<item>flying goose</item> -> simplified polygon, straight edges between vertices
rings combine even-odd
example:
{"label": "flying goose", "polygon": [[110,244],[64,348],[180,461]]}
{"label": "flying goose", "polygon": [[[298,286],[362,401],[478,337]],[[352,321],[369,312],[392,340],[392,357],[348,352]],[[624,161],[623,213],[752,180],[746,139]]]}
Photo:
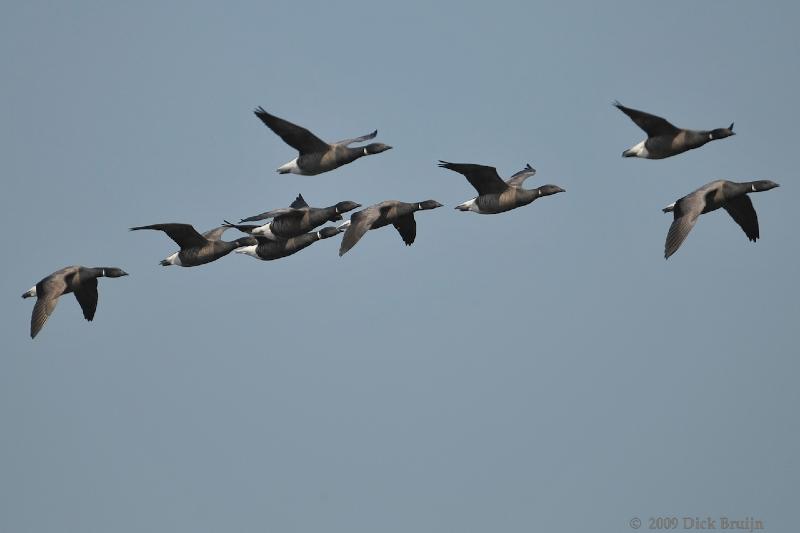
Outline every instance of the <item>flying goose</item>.
{"label": "flying goose", "polygon": [[268,113],[262,107],[258,107],[254,112],[261,121],[288,144],[299,152],[298,157],[279,167],[276,171],[281,174],[290,173],[304,175],[315,175],[332,170],[351,162],[363,156],[375,154],[391,149],[393,147],[380,143],[371,143],[364,146],[350,147],[350,144],[363,142],[373,139],[377,134],[377,129],[369,134],[332,143],[325,142],[306,129]]}
{"label": "flying goose", "polygon": [[96,311],[98,299],[97,284],[97,278],[102,277],[116,278],[129,275],[117,267],[86,267],[77,265],[63,268],[45,277],[29,290],[23,294],[21,298],[38,297],[33,310],[31,320],[30,335],[33,340],[53,312],[61,295],[70,293],[74,293],[86,320],[92,321]]}
{"label": "flying goose", "polygon": [[547,185],[534,189],[523,189],[522,184],[528,178],[534,175],[536,171],[528,164],[525,168],[511,176],[506,182],[502,180],[494,167],[474,164],[463,164],[440,161],[438,166],[463,174],[480,195],[455,207],[461,211],[471,211],[481,214],[497,214],[530,204],[539,197],[551,195],[566,191],[560,187],[553,185]]}
{"label": "flying goose", "polygon": [[648,113],[623,106],[620,102],[615,102],[614,106],[631,118],[635,124],[647,133],[648,138],[622,153],[622,157],[636,157],[650,159],[661,159],[679,154],[691,149],[698,148],[713,140],[722,139],[734,135],[733,128],[734,122],[727,128],[720,128],[712,130],[693,130],[678,128],[663,118]]}
{"label": "flying goose", "polygon": [[273,260],[283,258],[291,255],[303,249],[320,240],[332,237],[346,230],[343,225],[337,228],[329,226],[321,229],[320,231],[307,233],[287,239],[275,240],[259,236],[255,237],[258,243],[236,249],[234,253],[242,253],[263,260]]}
{"label": "flying goose", "polygon": [[767,180],[763,180],[739,183],[725,180],[716,180],[705,185],[664,208],[663,212],[673,212],[674,219],[669,229],[665,244],[665,259],[675,253],[695,224],[700,215],[719,209],[724,208],[733,219],[743,230],[749,239],[754,242],[760,237],[757,214],[747,193],[765,191],[778,187],[777,183]]}
{"label": "flying goose", "polygon": [[434,209],[443,205],[433,200],[428,200],[417,203],[406,203],[394,200],[388,200],[371,206],[352,215],[350,220],[341,225],[346,228],[339,252],[340,257],[348,251],[359,241],[368,230],[376,229],[393,224],[408,247],[414,242],[416,234],[416,222],[414,216],[415,211]]}
{"label": "flying goose", "polygon": [[159,262],[163,266],[176,265],[186,267],[197,266],[211,262],[225,256],[238,247],[254,244],[253,237],[245,237],[228,242],[220,240],[222,235],[229,227],[223,226],[218,227],[202,234],[198,233],[192,225],[179,223],[164,223],[130,228],[131,231],[147,229],[163,231],[180,246],[180,250]]}
{"label": "flying goose", "polygon": [[262,225],[238,225],[225,221],[225,227],[234,227],[248,234],[279,240],[286,239],[302,235],[327,222],[334,222],[342,219],[341,215],[362,206],[360,204],[350,201],[339,202],[335,205],[323,208],[310,207],[300,194],[288,208],[283,208],[265,212],[258,215],[239,220],[241,222],[258,221],[272,218],[272,222]]}

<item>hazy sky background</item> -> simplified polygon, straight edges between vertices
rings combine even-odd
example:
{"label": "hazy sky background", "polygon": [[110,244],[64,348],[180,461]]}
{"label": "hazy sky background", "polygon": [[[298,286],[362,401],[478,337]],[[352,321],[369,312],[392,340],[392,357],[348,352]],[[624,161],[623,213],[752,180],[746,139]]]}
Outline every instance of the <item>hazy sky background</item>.
{"label": "hazy sky background", "polygon": [[[629,519],[662,516],[754,517],[776,532],[797,528],[799,335],[797,147],[800,9],[795,2],[474,2],[96,2],[11,2],[0,17],[2,233],[0,400],[0,533],[237,532],[419,533],[629,531]],[[368,233],[344,259],[337,256],[338,239],[325,240],[287,259],[265,263],[237,254],[198,268],[159,267],[157,263],[178,248],[161,232],[127,232],[130,226],[166,222],[191,222],[199,230],[289,204],[299,192],[315,207],[350,199],[367,205],[387,199],[440,201],[447,207],[419,214],[417,241],[408,249],[392,228]],[[763,238],[754,245],[723,211],[703,216],[678,253],[665,262],[662,245],[671,220],[660,208],[715,178],[776,180],[782,188],[752,196]],[[251,113],[259,105],[332,141],[379,129],[378,139],[396,148],[320,176],[277,175],[274,170],[296,154]],[[464,178],[436,166],[437,159],[495,165],[504,177],[531,163],[539,172],[526,185],[558,184],[568,191],[509,213],[489,217],[454,211],[453,206],[476,195]],[[32,302],[19,296],[48,273],[70,264],[123,267],[131,277],[101,280],[95,322],[86,323],[73,296],[65,296],[35,342],[28,335]],[[616,99],[686,127],[715,129],[735,121],[738,135],[661,162],[620,158],[644,133],[610,104]]]}

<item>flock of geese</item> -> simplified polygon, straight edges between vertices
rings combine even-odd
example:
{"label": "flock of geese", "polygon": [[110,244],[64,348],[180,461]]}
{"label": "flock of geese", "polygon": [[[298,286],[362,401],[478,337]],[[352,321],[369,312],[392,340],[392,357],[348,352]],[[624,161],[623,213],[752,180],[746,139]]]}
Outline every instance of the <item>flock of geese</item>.
{"label": "flock of geese", "polygon": [[[129,229],[162,231],[179,246],[180,250],[161,261],[161,265],[191,267],[215,261],[235,251],[263,260],[274,260],[294,254],[316,242],[343,233],[338,255],[343,256],[370,230],[393,225],[406,245],[412,245],[416,236],[415,212],[443,207],[437,200],[406,202],[387,200],[353,213],[348,221],[316,230],[319,226],[344,220],[342,215],[362,207],[354,201],[343,201],[328,207],[312,207],[299,195],[291,205],[242,219],[236,225],[227,221],[221,226],[201,234],[190,224],[168,223],[139,226]],[[676,252],[701,215],[723,207],[752,242],[759,238],[758,218],[748,194],[772,189],[780,185],[768,180],[737,183],[725,180],[717,180],[706,184],[663,209],[674,217],[666,238],[664,255],[666,259]],[[350,146],[375,139],[377,132],[332,143],[324,141],[305,128],[273,115],[259,107],[254,111],[256,116],[286,143],[298,151],[298,156],[276,169],[281,174],[315,175],[333,170],[365,156],[377,154],[393,148],[383,143]],[[459,210],[485,214],[497,214],[527,205],[539,198],[566,191],[552,184],[527,190],[521,185],[537,171],[528,165],[504,181],[491,166],[440,161],[440,167],[462,174],[477,191],[477,196],[455,207]],[[61,294],[74,293],[86,319],[92,321],[98,302],[97,281],[100,277],[116,278],[128,275],[121,268],[70,266],[50,274],[21,296],[38,298],[32,312],[30,336],[35,337],[54,310]],[[614,102],[615,106],[646,132],[647,138],[624,152],[621,156],[651,159],[664,159],[733,135],[733,122],[729,127],[710,130],[691,130],[676,127],[663,118]],[[223,232],[233,227],[246,235],[231,241],[222,241]],[[268,221],[262,225],[242,223]]]}

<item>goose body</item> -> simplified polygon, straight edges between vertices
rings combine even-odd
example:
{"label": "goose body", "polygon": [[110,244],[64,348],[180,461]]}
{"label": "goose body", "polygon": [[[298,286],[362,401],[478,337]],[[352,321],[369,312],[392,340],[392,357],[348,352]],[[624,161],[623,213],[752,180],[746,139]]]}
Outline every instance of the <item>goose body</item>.
{"label": "goose body", "polygon": [[37,301],[32,312],[30,334],[31,338],[35,338],[53,312],[60,296],[70,293],[74,293],[86,320],[92,321],[96,311],[98,301],[97,282],[98,278],[103,277],[115,278],[129,275],[117,267],[87,267],[75,265],[66,267],[55,272],[44,278],[33,287],[22,295],[22,298],[36,297]]}
{"label": "goose body", "polygon": [[673,125],[664,118],[624,106],[618,102],[614,102],[615,107],[624,113],[638,126],[647,133],[648,137],[622,153],[622,157],[635,157],[649,159],[661,159],[677,155],[686,151],[700,147],[711,141],[735,135],[733,131],[733,123],[727,128],[720,128],[712,130],[694,130],[679,128]]}
{"label": "goose body", "polygon": [[283,174],[290,173],[302,175],[316,175],[332,170],[349,163],[363,156],[375,154],[391,149],[391,146],[380,143],[372,143],[357,147],[351,147],[350,144],[363,142],[373,139],[377,134],[377,129],[369,134],[332,143],[325,142],[307,129],[266,112],[263,108],[259,107],[254,112],[259,119],[285,142],[299,152],[297,157],[278,168],[277,172]]}

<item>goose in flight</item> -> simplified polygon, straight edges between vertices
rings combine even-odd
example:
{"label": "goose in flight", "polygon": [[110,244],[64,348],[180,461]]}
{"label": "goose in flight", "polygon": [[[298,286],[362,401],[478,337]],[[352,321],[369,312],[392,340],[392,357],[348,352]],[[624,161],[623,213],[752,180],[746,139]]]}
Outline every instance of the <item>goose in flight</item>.
{"label": "goose in flight", "polygon": [[93,320],[98,302],[97,279],[101,277],[115,278],[129,275],[124,270],[114,267],[100,267],[68,266],[53,273],[44,278],[33,287],[22,295],[22,299],[36,296],[37,300],[32,313],[30,332],[32,340],[37,335],[53,312],[61,295],[70,293],[74,294],[83,312],[84,318],[89,321]]}
{"label": "goose in flight", "polygon": [[371,206],[352,215],[350,220],[341,225],[346,228],[339,251],[340,257],[348,251],[362,238],[367,231],[377,229],[392,224],[408,247],[414,242],[416,234],[416,222],[413,214],[418,211],[434,209],[443,206],[438,201],[428,200],[417,203],[407,203],[394,200],[388,200]]}
{"label": "goose in flight", "polygon": [[242,253],[261,260],[273,260],[283,258],[294,254],[320,240],[330,238],[346,230],[346,225],[342,225],[337,228],[329,226],[321,229],[320,231],[307,233],[287,239],[275,240],[259,236],[255,237],[257,243],[252,245],[242,247],[236,250],[235,253]]}
{"label": "goose in flight", "polygon": [[655,115],[623,106],[620,102],[615,102],[614,106],[627,115],[638,126],[647,133],[648,138],[622,153],[622,157],[634,157],[650,159],[661,159],[679,154],[692,149],[698,148],[713,140],[722,139],[734,135],[732,122],[728,128],[721,128],[710,130],[693,130],[678,128],[663,118]]}
{"label": "goose in flight", "polygon": [[681,198],[663,209],[664,213],[672,212],[674,217],[666,238],[664,256],[668,258],[677,251],[701,215],[723,207],[733,219],[742,229],[749,239],[754,242],[760,237],[757,215],[748,194],[754,192],[760,192],[779,187],[777,183],[767,180],[762,180],[740,183],[724,180],[717,180],[704,185],[693,192]]}
{"label": "goose in flight", "polygon": [[234,227],[253,236],[262,236],[270,239],[281,240],[288,239],[302,235],[325,223],[342,220],[342,214],[362,206],[360,204],[350,201],[342,201],[332,206],[321,208],[310,207],[300,194],[288,208],[277,209],[239,220],[243,222],[257,221],[272,219],[269,223],[262,225],[238,225],[225,221],[225,227]]}
{"label": "goose in flight", "polygon": [[373,139],[377,134],[377,129],[369,134],[332,143],[328,143],[322,140],[307,129],[270,114],[259,106],[254,112],[258,118],[287,144],[299,152],[298,157],[279,167],[276,171],[281,174],[290,173],[304,175],[315,175],[332,170],[349,163],[363,156],[377,154],[393,148],[383,143],[372,143],[357,147],[350,147],[351,144],[364,142]]}
{"label": "goose in flight", "polygon": [[230,242],[221,240],[221,236],[229,228],[223,225],[202,234],[198,233],[192,225],[179,223],[163,223],[129,228],[131,231],[148,229],[162,231],[170,238],[179,245],[181,249],[160,262],[162,266],[176,265],[186,267],[193,267],[211,262],[225,256],[238,247],[254,244],[253,237],[240,238]]}
{"label": "goose in flight", "polygon": [[566,191],[555,185],[546,185],[533,189],[522,189],[522,183],[537,172],[528,164],[525,168],[511,176],[506,182],[501,178],[494,167],[475,164],[465,164],[440,161],[439,166],[462,174],[477,191],[478,196],[455,207],[461,211],[470,211],[482,214],[497,214],[530,204],[538,198]]}

